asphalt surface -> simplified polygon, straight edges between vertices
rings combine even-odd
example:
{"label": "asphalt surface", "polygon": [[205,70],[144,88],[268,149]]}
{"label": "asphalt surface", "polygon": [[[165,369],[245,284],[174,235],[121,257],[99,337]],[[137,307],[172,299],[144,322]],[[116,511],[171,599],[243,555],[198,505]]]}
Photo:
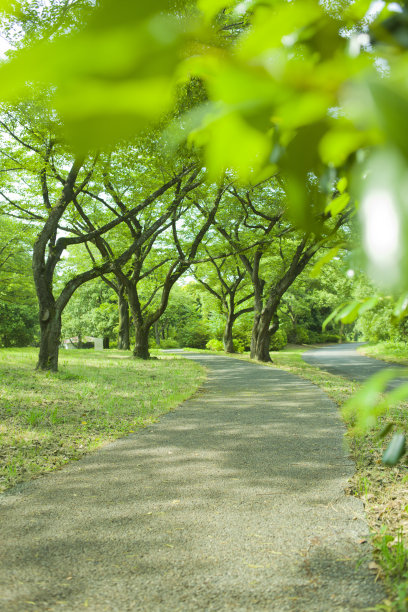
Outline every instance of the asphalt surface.
{"label": "asphalt surface", "polygon": [[[303,360],[309,364],[320,368],[333,374],[340,375],[352,380],[359,382],[363,382],[378,372],[386,368],[396,368],[406,372],[407,368],[397,364],[392,364],[365,356],[358,353],[356,349],[365,343],[346,343],[348,344],[333,345],[322,348],[309,350],[302,355]],[[395,379],[386,388],[391,389],[396,387],[403,383],[408,381],[407,377],[402,376]]]}
{"label": "asphalt surface", "polygon": [[370,558],[367,527],[361,501],[344,495],[344,488],[354,469],[343,448],[343,429],[336,407],[317,387],[286,372],[225,357],[200,354],[188,356],[208,367],[208,379],[199,393],[156,424],[110,445],[61,470],[16,488],[0,498],[0,543],[2,561],[0,575],[0,609],[8,612],[77,610],[106,611],[267,611],[324,612],[362,610],[383,600],[383,593],[368,565]]}

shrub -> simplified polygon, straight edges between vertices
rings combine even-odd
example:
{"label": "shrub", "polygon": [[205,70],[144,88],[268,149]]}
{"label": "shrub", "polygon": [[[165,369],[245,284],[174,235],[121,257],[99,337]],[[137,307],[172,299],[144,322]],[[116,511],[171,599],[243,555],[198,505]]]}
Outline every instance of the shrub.
{"label": "shrub", "polygon": [[301,344],[305,344],[309,343],[309,333],[307,329],[302,327],[298,327],[296,331],[296,343]]}
{"label": "shrub", "polygon": [[271,338],[270,345],[270,349],[276,351],[282,350],[286,345],[287,343],[287,337],[285,331],[282,329],[278,329],[275,333]]}
{"label": "shrub", "polygon": [[340,336],[335,334],[327,333],[325,334],[323,334],[323,341],[326,343],[338,343],[340,340]]}
{"label": "shrub", "polygon": [[245,347],[244,343],[240,340],[234,340],[233,343],[234,349],[236,353],[242,353],[245,351]]}
{"label": "shrub", "polygon": [[177,339],[181,345],[186,347],[204,349],[206,346],[206,344],[210,338],[210,335],[206,325],[201,321],[196,321],[180,330],[177,335]]}
{"label": "shrub", "polygon": [[308,340],[303,343],[307,344],[320,343],[324,342],[324,338],[323,334],[316,331],[310,330],[306,330],[308,335]]}
{"label": "shrub", "polygon": [[179,342],[177,340],[170,338],[162,340],[161,341],[160,348],[165,349],[170,349],[179,348],[180,346]]}
{"label": "shrub", "polygon": [[217,351],[222,351],[224,350],[223,343],[222,341],[215,338],[210,339],[206,344],[206,348],[210,350]]}

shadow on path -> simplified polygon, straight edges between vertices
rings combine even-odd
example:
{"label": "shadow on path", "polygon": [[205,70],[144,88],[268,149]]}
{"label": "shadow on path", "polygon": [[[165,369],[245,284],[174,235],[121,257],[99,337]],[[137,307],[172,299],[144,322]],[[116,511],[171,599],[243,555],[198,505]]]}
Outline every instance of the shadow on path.
{"label": "shadow on path", "polygon": [[210,373],[202,391],[155,425],[108,446],[61,471],[23,486],[0,498],[2,563],[0,579],[0,607],[11,612],[30,610],[185,611],[192,610],[284,610],[303,611],[361,610],[382,600],[381,589],[368,569],[367,529],[360,501],[344,495],[344,487],[353,470],[342,445],[343,430],[335,407],[316,386],[284,372],[219,356],[187,355],[205,365]]}

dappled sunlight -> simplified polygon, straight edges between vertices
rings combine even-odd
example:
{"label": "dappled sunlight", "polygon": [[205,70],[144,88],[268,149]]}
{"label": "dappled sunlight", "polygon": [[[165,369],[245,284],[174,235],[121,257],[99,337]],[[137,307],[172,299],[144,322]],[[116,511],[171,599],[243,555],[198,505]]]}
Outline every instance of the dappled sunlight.
{"label": "dappled sunlight", "polygon": [[[354,468],[342,449],[342,428],[335,408],[314,385],[274,369],[220,357],[200,358],[202,364],[220,363],[220,371],[212,369],[203,393],[130,437],[123,438],[58,473],[6,498],[6,513],[17,512],[24,523],[6,548],[10,561],[6,574],[10,583],[22,562],[32,578],[21,589],[9,593],[15,605],[27,598],[45,604],[53,601],[52,584],[59,583],[58,596],[79,607],[88,599],[97,610],[123,589],[130,593],[136,609],[143,609],[147,597],[150,609],[174,609],[180,595],[174,589],[175,582],[200,609],[210,609],[213,596],[219,606],[252,602],[262,609],[277,609],[277,603],[293,597],[298,609],[309,609],[316,591],[308,571],[312,565],[322,593],[343,605],[348,596],[346,587],[336,588],[328,576],[341,566],[348,588],[357,589],[362,577],[354,568],[362,552],[357,541],[367,534],[359,501],[344,496],[343,489]],[[296,399],[301,391],[301,406]]]}

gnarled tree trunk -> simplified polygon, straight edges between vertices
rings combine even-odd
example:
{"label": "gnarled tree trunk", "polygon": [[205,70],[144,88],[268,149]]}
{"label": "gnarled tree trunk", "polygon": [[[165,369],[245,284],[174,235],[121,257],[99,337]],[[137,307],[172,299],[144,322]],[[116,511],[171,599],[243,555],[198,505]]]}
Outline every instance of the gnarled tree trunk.
{"label": "gnarled tree trunk", "polygon": [[59,348],[61,340],[61,314],[51,303],[49,308],[42,307],[40,313],[40,327],[41,333],[39,355],[36,369],[41,370],[45,370],[58,371],[58,360]]}
{"label": "gnarled tree trunk", "polygon": [[265,362],[270,362],[271,360],[269,352],[270,338],[270,314],[264,311],[257,317],[256,328],[254,323],[253,335],[251,341],[251,358]]}

